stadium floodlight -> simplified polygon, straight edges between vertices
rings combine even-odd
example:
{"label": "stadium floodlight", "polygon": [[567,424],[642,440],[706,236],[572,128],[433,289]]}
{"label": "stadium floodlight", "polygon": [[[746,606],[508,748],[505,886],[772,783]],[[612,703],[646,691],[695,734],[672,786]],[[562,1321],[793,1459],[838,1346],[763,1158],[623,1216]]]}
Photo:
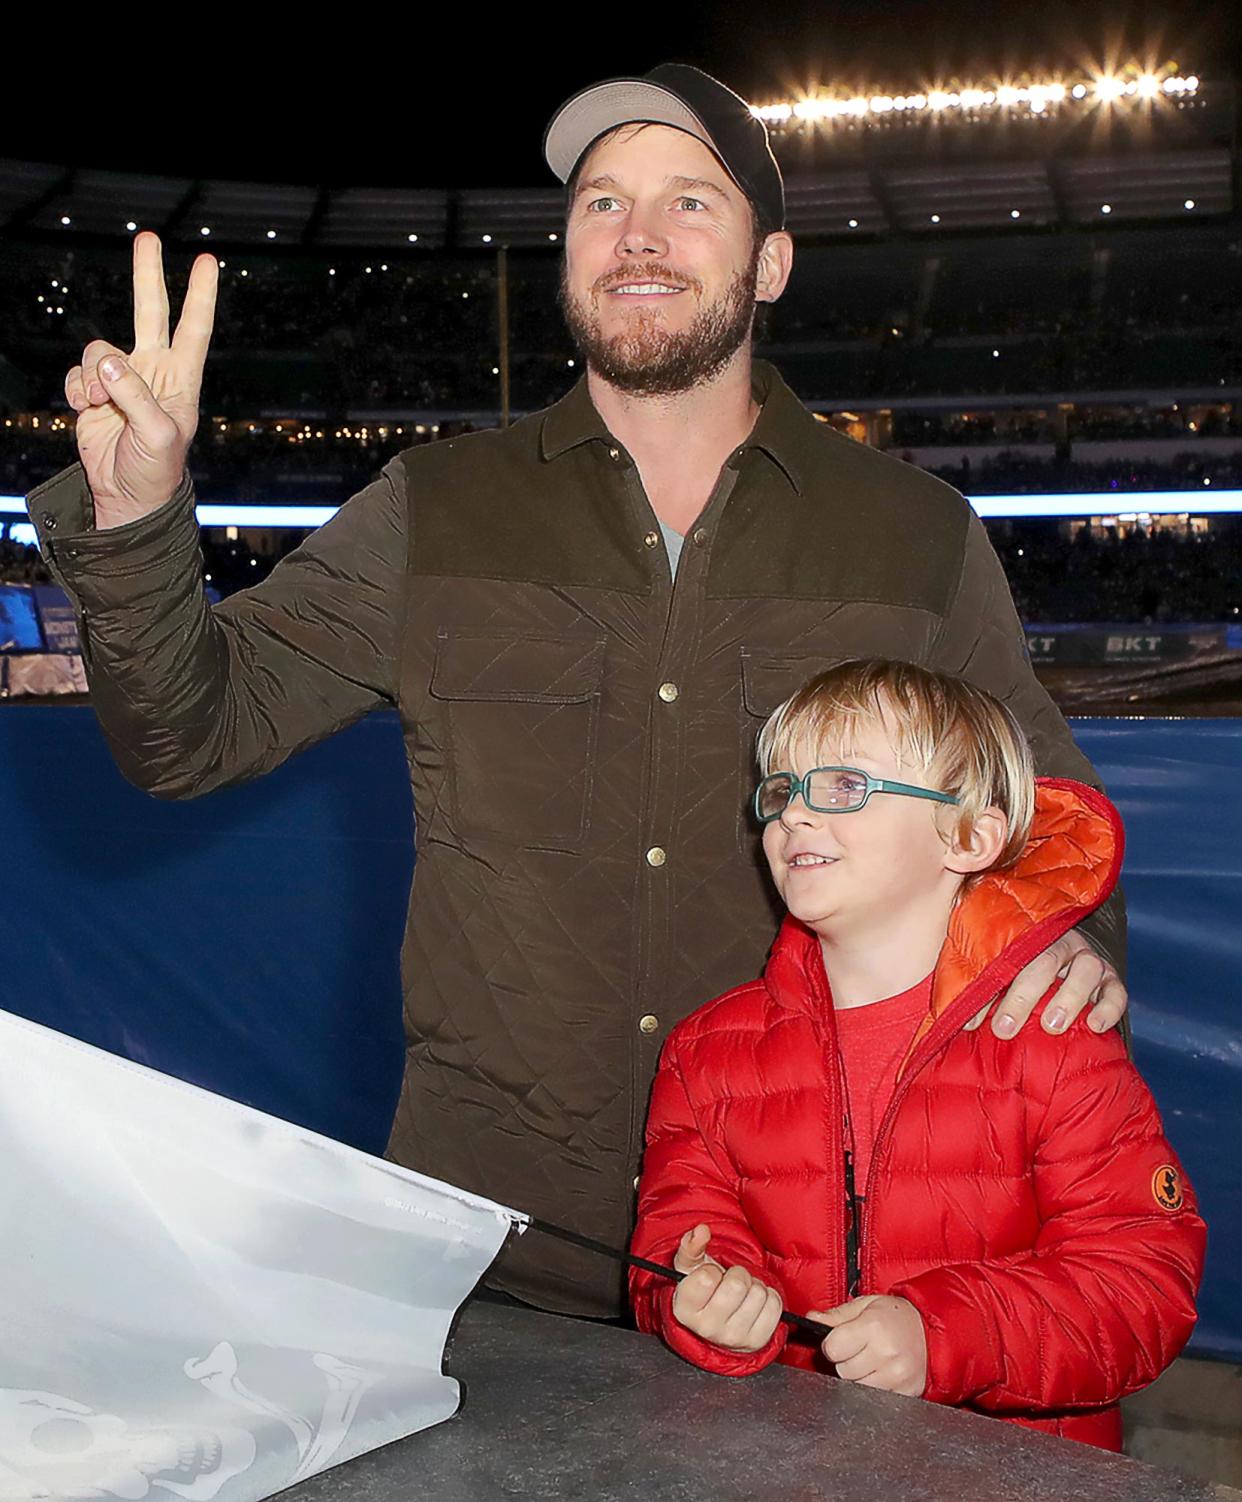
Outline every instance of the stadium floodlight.
{"label": "stadium floodlight", "polygon": [[1189,210],[1193,210],[1196,205],[1196,200],[1189,198],[1184,201],[1184,209]]}
{"label": "stadium floodlight", "polygon": [[211,232],[211,228],[207,226],[202,226],[200,229],[200,235],[204,237],[210,236]]}
{"label": "stadium floodlight", "polygon": [[1016,220],[1021,217],[1021,210],[1015,208],[1010,211],[1010,218]]}
{"label": "stadium floodlight", "polygon": [[419,237],[417,233],[411,233],[407,235],[407,241],[412,244],[418,242]]}
{"label": "stadium floodlight", "polygon": [[854,229],[858,228],[859,222],[856,218],[850,218],[848,222],[848,226],[850,229]]}
{"label": "stadium floodlight", "polygon": [[266,230],[266,238],[269,240],[275,240],[277,237],[277,232],[273,229]]}
{"label": "stadium floodlight", "polygon": [[131,220],[126,223],[126,230],[132,232],[137,229],[137,225],[135,221]]}
{"label": "stadium floodlight", "polygon": [[62,215],[60,220],[61,226],[69,226],[71,223],[71,218],[67,215]]}
{"label": "stadium floodlight", "polygon": [[1110,215],[1112,211],[1112,207],[1110,203],[1105,203],[1100,206],[1100,212],[1105,215]]}
{"label": "stadium floodlight", "polygon": [[934,224],[939,224],[941,221],[941,216],[937,213],[933,213],[930,217],[930,222]]}
{"label": "stadium floodlight", "polygon": [[824,94],[752,106],[752,114],[779,129],[793,122],[810,125],[843,121],[880,124],[890,114],[929,110],[936,114],[958,110],[974,121],[992,111],[1025,109],[1030,117],[1047,117],[1054,106],[1133,99],[1155,100],[1198,92],[1201,83],[1197,75],[1159,75],[1132,64],[1121,73],[1067,82],[1058,79],[1026,83],[1000,82],[986,86],[940,87],[914,93],[862,95]]}

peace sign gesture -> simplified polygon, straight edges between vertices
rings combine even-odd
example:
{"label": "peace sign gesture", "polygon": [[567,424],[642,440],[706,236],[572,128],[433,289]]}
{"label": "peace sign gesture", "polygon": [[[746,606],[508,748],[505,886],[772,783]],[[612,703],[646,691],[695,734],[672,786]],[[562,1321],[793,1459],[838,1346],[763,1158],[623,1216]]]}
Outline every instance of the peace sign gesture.
{"label": "peace sign gesture", "polygon": [[170,344],[168,299],[159,236],[147,231],[135,236],[133,257],[134,347],[129,355],[102,339],[87,344],[80,363],[66,375],[65,398],[77,414],[76,443],[95,504],[96,527],[103,530],[147,515],[168,501],[176,490],[197,425],[201,381],[213,325],[219,268],[213,255],[199,255],[194,262],[180,319]]}

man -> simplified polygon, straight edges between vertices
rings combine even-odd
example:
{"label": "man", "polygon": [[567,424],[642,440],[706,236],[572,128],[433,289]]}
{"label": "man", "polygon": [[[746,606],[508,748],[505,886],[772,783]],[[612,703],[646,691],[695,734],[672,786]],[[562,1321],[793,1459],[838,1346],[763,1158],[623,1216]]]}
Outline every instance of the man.
{"label": "man", "polygon": [[[781,181],[762,126],[732,92],[693,69],[665,65],[644,80],[611,81],[574,96],[548,128],[547,159],[570,188],[562,298],[588,374],[559,404],[512,427],[405,452],[257,587],[210,610],[203,599],[192,490],[184,469],[212,323],[217,265],[200,255],[171,345],[158,239],[144,233],[135,243],[135,350],[93,341],[66,380],[82,463],[32,494],[29,506],[54,573],[77,602],[95,706],[123,773],[158,796],[185,797],[258,774],[386,702],[402,713],[420,846],[405,945],[407,1068],[388,1152],[399,1161],[619,1245],[629,1234],[646,1099],[664,1033],[706,997],[758,972],[776,924],[748,810],[755,732],[774,706],[814,671],[846,656],[890,655],[965,674],[1012,705],[1045,773],[1091,777],[1062,720],[1032,675],[1002,573],[980,525],[956,491],[818,425],[769,368],[751,363],[754,304],[779,298],[792,264]],[[547,1308],[604,1316],[622,1308],[621,1271],[578,1251],[524,1239],[496,1271],[497,1286]],[[1074,934],[1024,971],[991,1023],[1003,1035],[1017,1030],[1059,969],[1069,973],[1045,1026],[1055,1030],[1095,999],[1094,1024],[1112,1026],[1126,1005],[1115,970]],[[1094,927],[1102,950],[1119,964],[1123,919],[1116,905]]]}

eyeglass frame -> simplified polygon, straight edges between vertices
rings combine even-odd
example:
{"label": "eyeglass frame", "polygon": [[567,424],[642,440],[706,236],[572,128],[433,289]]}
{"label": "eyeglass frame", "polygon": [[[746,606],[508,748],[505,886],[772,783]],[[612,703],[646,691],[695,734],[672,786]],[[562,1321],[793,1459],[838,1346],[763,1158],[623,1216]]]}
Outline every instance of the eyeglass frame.
{"label": "eyeglass frame", "polygon": [[[758,821],[765,825],[779,819],[792,803],[795,797],[801,796],[805,806],[814,812],[835,815],[857,812],[864,808],[873,794],[883,792],[913,797],[950,805],[957,805],[960,801],[957,796],[888,779],[877,778],[859,768],[833,765],[812,768],[801,778],[791,771],[779,771],[770,773],[760,780],[753,797],[753,810]],[[857,804],[842,808],[822,808],[810,802],[807,791],[810,780],[816,773],[826,771],[846,772],[865,779],[866,787],[862,801]],[[785,805],[775,813],[764,815],[760,808],[760,796],[765,785],[778,776],[790,778],[790,791]]]}

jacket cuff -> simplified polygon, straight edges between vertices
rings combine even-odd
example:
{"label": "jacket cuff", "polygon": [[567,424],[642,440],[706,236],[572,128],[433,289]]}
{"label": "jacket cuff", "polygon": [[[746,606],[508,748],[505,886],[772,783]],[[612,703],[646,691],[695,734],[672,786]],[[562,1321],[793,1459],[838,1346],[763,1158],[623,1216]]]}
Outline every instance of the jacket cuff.
{"label": "jacket cuff", "polygon": [[988,1313],[968,1283],[959,1278],[951,1268],[939,1268],[917,1275],[886,1290],[891,1296],[903,1298],[913,1304],[923,1321],[927,1350],[927,1380],[922,1396],[927,1400],[951,1406],[960,1405],[1003,1382],[1005,1371],[999,1336]]}
{"label": "jacket cuff", "polygon": [[83,605],[98,613],[146,598],[182,575],[192,554],[195,575],[198,569],[199,539],[192,482],[185,472],[172,497],[155,511],[134,521],[101,531],[95,529],[93,499],[81,465],[77,463],[30,492],[26,506],[36,530],[40,549],[55,580]]}
{"label": "jacket cuff", "polygon": [[672,1310],[674,1287],[666,1285],[656,1291],[654,1300],[658,1328],[665,1343],[673,1352],[700,1368],[719,1375],[734,1377],[750,1376],[765,1368],[778,1358],[787,1343],[788,1326],[781,1322],[765,1346],[753,1353],[736,1352],[700,1338],[679,1322]]}

